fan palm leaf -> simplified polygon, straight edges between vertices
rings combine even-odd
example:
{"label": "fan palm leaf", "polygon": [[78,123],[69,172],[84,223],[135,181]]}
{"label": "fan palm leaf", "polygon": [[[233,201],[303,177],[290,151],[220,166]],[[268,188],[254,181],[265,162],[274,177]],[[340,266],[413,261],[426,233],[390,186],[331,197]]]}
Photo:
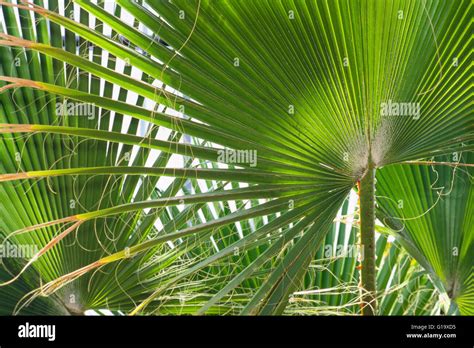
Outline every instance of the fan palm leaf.
{"label": "fan palm leaf", "polygon": [[[363,314],[433,313],[435,292],[445,293],[463,314],[472,314],[473,285],[471,162],[466,154],[461,161],[443,157],[455,153],[469,154],[473,147],[471,89],[469,78],[472,40],[469,29],[473,8],[470,1],[359,0],[315,1],[278,0],[240,1],[213,0],[117,1],[114,5],[78,0],[61,7],[57,1],[36,0],[32,3],[0,1],[4,24],[0,39],[2,84],[0,98],[1,167],[0,182],[1,229],[5,242],[38,246],[38,253],[12,266],[12,278],[4,277],[0,293],[17,294],[16,282],[37,283],[18,304],[17,310],[36,303],[40,294],[59,300],[70,314],[100,307],[130,313],[186,313],[279,314],[313,310],[288,303],[309,289],[333,289],[338,286],[330,273],[362,290],[361,294],[346,292],[330,298],[319,294],[308,299],[329,308],[345,306],[345,313],[359,314],[361,298]],[[337,215],[355,184],[360,183],[360,234],[365,248],[361,285],[353,261],[339,260],[315,272],[312,266],[321,261],[321,248],[335,235]],[[375,215],[396,238],[396,243],[387,243],[385,235],[375,240]],[[93,106],[87,118],[63,109],[70,102]],[[402,304],[394,299],[410,295],[397,285],[419,290],[421,295]],[[438,178],[445,184],[451,179],[453,195],[431,189]],[[433,156],[448,164],[432,174],[430,165]],[[410,109],[409,115],[393,113],[392,106]],[[359,229],[353,227],[346,235],[355,242]],[[392,203],[399,200],[407,202],[403,211]],[[120,19],[124,12],[134,19],[128,24]],[[400,278],[392,280],[396,268]]]}

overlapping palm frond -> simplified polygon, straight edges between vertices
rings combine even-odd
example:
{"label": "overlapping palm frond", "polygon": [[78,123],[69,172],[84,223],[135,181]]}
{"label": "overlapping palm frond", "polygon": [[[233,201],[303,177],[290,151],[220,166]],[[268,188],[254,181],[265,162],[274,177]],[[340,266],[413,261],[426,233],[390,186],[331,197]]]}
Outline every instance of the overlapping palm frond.
{"label": "overlapping palm frond", "polygon": [[[474,249],[473,240],[472,208],[473,200],[473,174],[472,167],[452,166],[391,166],[380,170],[378,178],[378,187],[380,216],[386,225],[394,229],[392,233],[431,275],[435,284],[446,298],[455,300],[462,314],[472,314],[473,293],[474,289],[472,282]],[[455,152],[450,156],[437,158],[439,162],[446,161],[462,163],[472,163],[472,153]],[[429,190],[419,190],[420,187],[429,187]]]}

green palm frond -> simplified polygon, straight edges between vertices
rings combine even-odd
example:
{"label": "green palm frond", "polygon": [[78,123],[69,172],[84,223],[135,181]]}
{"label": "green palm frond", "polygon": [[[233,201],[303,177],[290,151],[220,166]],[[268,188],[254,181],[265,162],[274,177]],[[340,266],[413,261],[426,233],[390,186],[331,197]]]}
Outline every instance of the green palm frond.
{"label": "green palm frond", "polygon": [[[392,166],[382,169],[379,173],[377,186],[379,195],[380,218],[395,231],[393,233],[400,242],[436,280],[441,292],[446,294],[458,304],[461,314],[472,314],[472,306],[474,287],[472,282],[473,266],[472,261],[474,256],[472,215],[473,195],[473,172],[471,167],[425,166]],[[445,160],[466,163],[472,163],[472,153],[459,152],[444,158],[436,158],[440,161]],[[430,188],[416,193],[418,187]]]}
{"label": "green palm frond", "polygon": [[[0,231],[4,243],[37,246],[37,255],[4,262],[6,273],[1,273],[0,303],[16,301],[13,311],[42,310],[45,301],[54,301],[59,314],[106,308],[121,314],[366,314],[365,282],[361,282],[356,258],[324,257],[324,245],[357,244],[366,231],[364,217],[347,228],[335,218],[349,214],[347,198],[354,186],[376,169],[376,212],[382,233],[365,260],[374,261],[379,314],[437,314],[440,308],[439,293],[453,301],[450,313],[473,314],[472,148],[473,142],[470,74],[472,41],[469,30],[473,9],[471,1],[411,0],[308,0],[195,0],[65,2],[35,0],[31,3],[0,1],[4,24],[0,36],[0,185]],[[84,105],[81,116],[67,104]],[[430,166],[433,157],[449,165]],[[395,242],[387,241],[386,232],[395,236]]]}

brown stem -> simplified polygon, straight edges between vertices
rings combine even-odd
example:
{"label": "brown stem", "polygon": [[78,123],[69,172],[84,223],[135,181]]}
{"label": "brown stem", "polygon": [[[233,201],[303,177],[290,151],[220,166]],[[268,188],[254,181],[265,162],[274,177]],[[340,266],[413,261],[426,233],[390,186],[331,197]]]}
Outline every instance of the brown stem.
{"label": "brown stem", "polygon": [[361,281],[363,290],[362,299],[362,315],[375,315],[377,310],[376,297],[376,281],[375,258],[375,168],[372,162],[369,161],[368,171],[360,181],[360,189],[359,193],[360,201],[360,222],[361,240],[363,255],[361,274]]}

